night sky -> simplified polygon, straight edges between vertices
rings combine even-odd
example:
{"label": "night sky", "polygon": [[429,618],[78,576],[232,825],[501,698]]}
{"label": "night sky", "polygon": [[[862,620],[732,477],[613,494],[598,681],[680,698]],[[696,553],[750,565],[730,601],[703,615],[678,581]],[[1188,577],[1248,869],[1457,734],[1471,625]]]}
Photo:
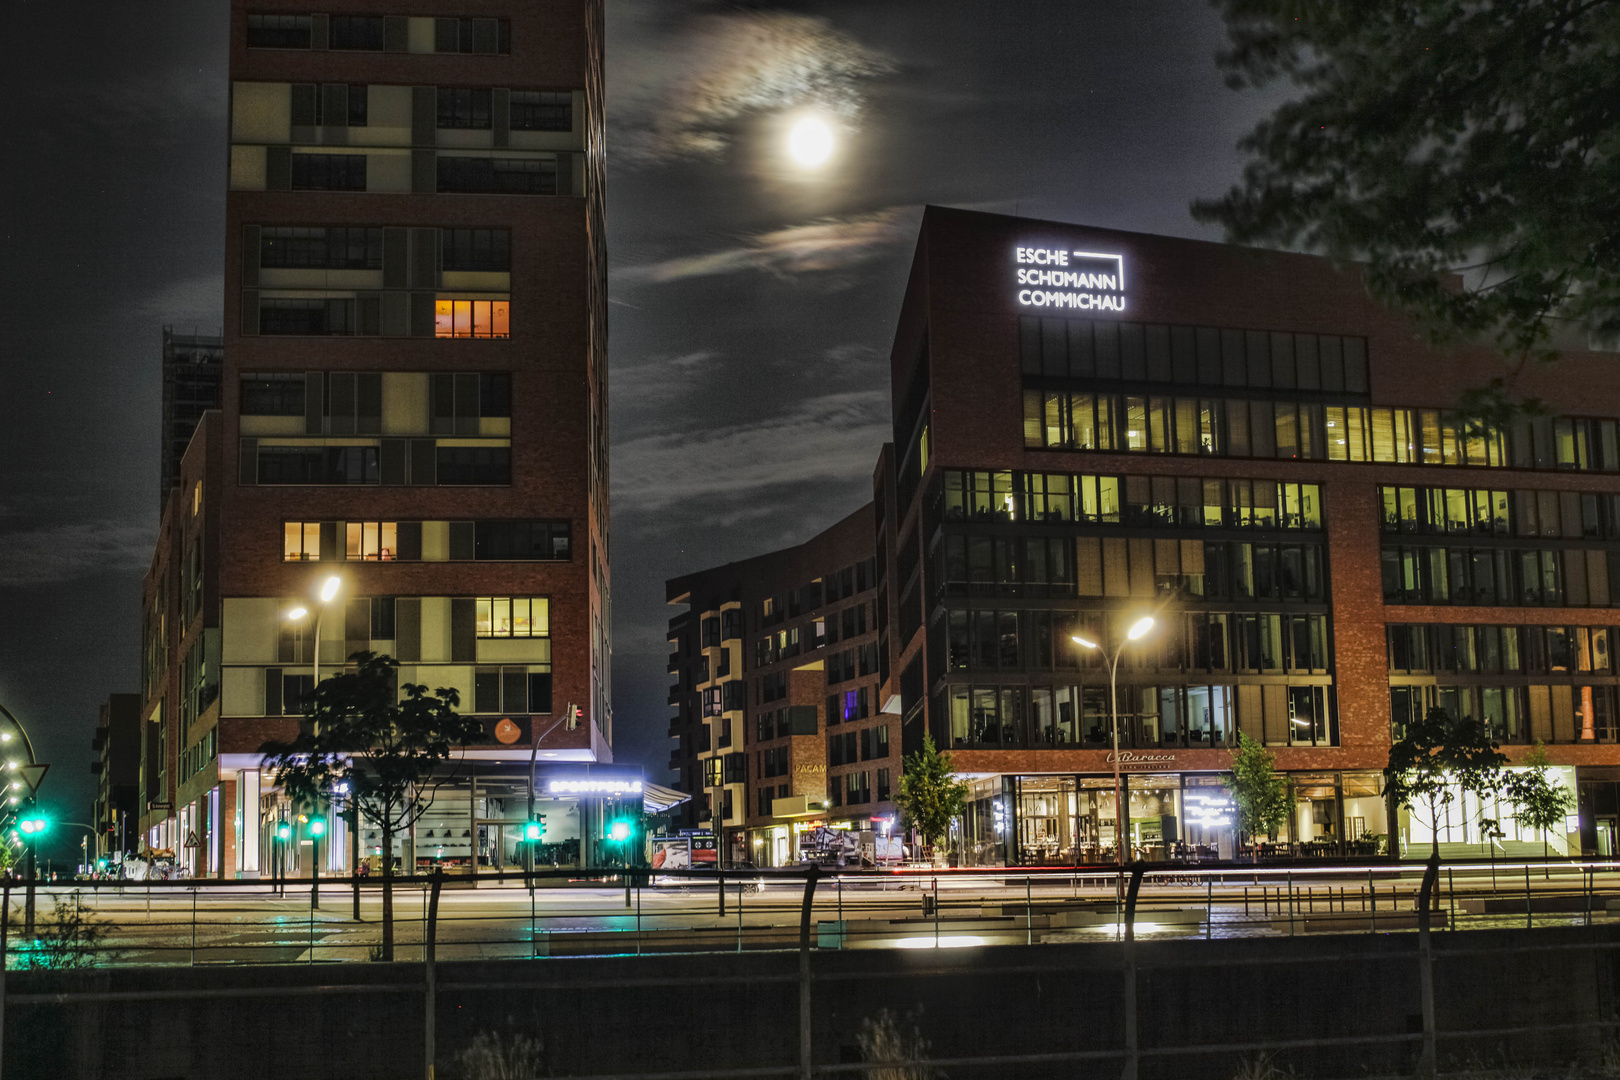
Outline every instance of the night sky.
{"label": "night sky", "polygon": [[[663,779],[668,758],[665,578],[801,541],[866,501],[876,455],[889,430],[887,354],[922,205],[933,203],[1175,235],[1219,238],[1189,218],[1188,201],[1223,191],[1239,174],[1236,140],[1275,102],[1226,90],[1212,59],[1225,40],[1219,18],[1203,0],[1028,0],[992,6],[966,0],[725,4],[672,0],[608,0],[615,752]],[[68,820],[89,820],[91,732],[105,694],[138,689],[139,584],[157,527],[161,325],[214,334],[221,321],[228,5],[219,0],[83,5],[11,0],[7,90],[6,159],[0,189],[4,290],[14,301],[0,379],[6,421],[0,446],[0,700],[27,725],[51,771],[43,795]],[[789,124],[808,112],[825,118],[838,135],[834,157],[818,171],[792,166],[784,151]]]}

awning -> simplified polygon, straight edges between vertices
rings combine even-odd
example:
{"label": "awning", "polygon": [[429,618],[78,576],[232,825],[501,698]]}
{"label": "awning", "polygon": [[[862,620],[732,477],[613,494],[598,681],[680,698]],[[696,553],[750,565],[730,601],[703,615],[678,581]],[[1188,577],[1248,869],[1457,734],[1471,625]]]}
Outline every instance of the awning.
{"label": "awning", "polygon": [[689,801],[692,796],[674,789],[650,783],[644,783],[642,789],[644,809],[648,813],[661,813]]}

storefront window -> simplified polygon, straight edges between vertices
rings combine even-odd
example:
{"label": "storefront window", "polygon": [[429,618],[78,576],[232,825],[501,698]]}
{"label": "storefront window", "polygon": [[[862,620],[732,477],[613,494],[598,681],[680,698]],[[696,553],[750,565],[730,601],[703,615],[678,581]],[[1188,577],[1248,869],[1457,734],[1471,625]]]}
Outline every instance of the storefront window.
{"label": "storefront window", "polygon": [[1295,796],[1294,838],[1300,846],[1299,853],[1303,855],[1322,855],[1336,853],[1341,836],[1338,808],[1338,792],[1335,774],[1298,774],[1291,777]]}
{"label": "storefront window", "polygon": [[962,818],[962,832],[959,838],[960,864],[966,866],[1005,866],[1005,844],[1009,821],[1008,806],[1002,792],[1002,778],[998,776],[969,779],[970,790]]}
{"label": "storefront window", "polygon": [[1115,806],[1113,780],[1106,778],[1082,778],[1078,781],[1076,834],[1079,847],[1079,863],[1099,863],[1115,861]]}
{"label": "storefront window", "polygon": [[1186,857],[1202,859],[1232,859],[1236,850],[1237,812],[1225,775],[1184,777],[1183,803],[1184,819],[1182,846],[1176,854]]}
{"label": "storefront window", "polygon": [[1073,864],[1075,851],[1076,780],[1071,776],[1031,776],[1017,779],[1019,861],[1023,864]]}
{"label": "storefront window", "polygon": [[1343,773],[1341,782],[1344,802],[1344,832],[1347,843],[1347,853],[1356,856],[1371,856],[1387,852],[1388,832],[1387,805],[1384,796],[1384,779],[1381,773]]}
{"label": "storefront window", "polygon": [[1167,845],[1174,845],[1180,838],[1180,775],[1134,774],[1128,777],[1127,800],[1129,811],[1130,840],[1135,858],[1161,860],[1166,859]]}

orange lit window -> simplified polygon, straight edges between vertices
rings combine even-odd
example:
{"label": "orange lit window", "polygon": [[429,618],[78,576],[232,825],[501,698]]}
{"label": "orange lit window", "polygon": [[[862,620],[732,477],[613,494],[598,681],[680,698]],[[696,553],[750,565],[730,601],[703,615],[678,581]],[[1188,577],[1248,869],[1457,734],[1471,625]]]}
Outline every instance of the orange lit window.
{"label": "orange lit window", "polygon": [[320,541],[320,526],[318,522],[285,522],[284,527],[284,561],[311,561],[319,559]]}
{"label": "orange lit window", "polygon": [[346,558],[353,560],[374,560],[388,561],[394,559],[397,551],[397,522],[354,522],[346,523]]}
{"label": "orange lit window", "polygon": [[509,337],[509,300],[437,300],[435,304],[435,337]]}

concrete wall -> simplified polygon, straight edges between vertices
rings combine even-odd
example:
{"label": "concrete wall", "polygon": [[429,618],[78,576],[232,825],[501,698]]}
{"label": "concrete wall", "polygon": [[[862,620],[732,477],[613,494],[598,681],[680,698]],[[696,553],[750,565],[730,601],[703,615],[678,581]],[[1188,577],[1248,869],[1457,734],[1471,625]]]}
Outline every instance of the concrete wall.
{"label": "concrete wall", "polygon": [[[37,1077],[352,1080],[422,1076],[420,965],[343,965],[20,973],[8,975],[4,1067],[12,1080]],[[440,1075],[454,1080],[453,1056],[483,1030],[539,1035],[550,1076],[790,1065],[797,1047],[797,955],[789,953],[564,959],[440,964],[438,1026]],[[1037,1053],[1118,1047],[1123,1024],[1118,946],[1106,944],[814,954],[816,1062],[859,1061],[854,1045],[861,1022],[881,1009],[910,1013],[937,1056]],[[1138,945],[1140,1024],[1144,1048],[1207,1042],[1243,1043],[1420,1031],[1415,934],[1256,940],[1143,942]],[[1615,1016],[1616,951],[1620,930],[1603,928],[1437,934],[1436,987],[1440,1030],[1577,1023]],[[1441,1061],[1510,1054],[1519,1063],[1593,1055],[1604,1040],[1601,1029],[1565,1030],[1440,1043]],[[1417,1046],[1406,1044],[1283,1054],[1305,1080],[1409,1072]],[[1239,1053],[1146,1058],[1142,1078],[1229,1078]],[[77,990],[146,993],[204,992],[196,997],[151,997],[79,1006],[19,1002],[16,996]],[[1115,1065],[949,1069],[950,1077],[1117,1075]],[[1564,945],[1558,952],[1451,955],[1448,950],[1529,945]],[[271,988],[269,997],[229,996],[242,988]],[[600,986],[623,979],[652,980],[655,985]]]}

